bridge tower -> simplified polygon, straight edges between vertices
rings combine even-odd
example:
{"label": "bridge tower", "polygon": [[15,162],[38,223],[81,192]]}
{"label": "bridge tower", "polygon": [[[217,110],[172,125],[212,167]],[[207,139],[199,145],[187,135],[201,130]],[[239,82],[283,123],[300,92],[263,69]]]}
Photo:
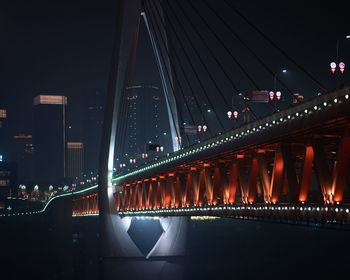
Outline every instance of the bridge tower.
{"label": "bridge tower", "polygon": [[[165,266],[174,268],[174,264],[169,264],[165,259],[184,255],[187,229],[187,218],[180,217],[164,218],[160,221],[163,233],[150,252],[145,257],[127,233],[131,222],[131,218],[121,218],[117,212],[113,195],[116,190],[112,184],[114,157],[119,111],[121,96],[133,67],[132,53],[136,48],[138,37],[138,33],[141,16],[144,20],[150,37],[160,75],[168,111],[173,151],[178,150],[178,142],[175,137],[179,137],[179,126],[171,76],[172,70],[169,63],[168,50],[157,44],[154,38],[157,32],[161,32],[166,37],[166,30],[161,28],[154,30],[148,21],[147,15],[143,8],[141,0],[120,0],[118,6],[111,70],[109,80],[99,164],[99,184],[98,191],[99,203],[101,258],[102,269],[105,274],[104,278],[108,280],[116,267],[123,268],[121,271],[125,272],[125,277],[129,279],[137,279],[143,275],[130,275],[130,273],[137,273],[141,269],[133,269],[136,259],[139,266],[141,262],[148,263],[147,267],[155,273],[166,270]],[[154,257],[158,260],[151,265],[148,261]],[[115,264],[121,260],[123,260],[121,266]],[[161,8],[161,3],[156,1],[157,5]],[[124,278],[118,271],[118,277]]]}

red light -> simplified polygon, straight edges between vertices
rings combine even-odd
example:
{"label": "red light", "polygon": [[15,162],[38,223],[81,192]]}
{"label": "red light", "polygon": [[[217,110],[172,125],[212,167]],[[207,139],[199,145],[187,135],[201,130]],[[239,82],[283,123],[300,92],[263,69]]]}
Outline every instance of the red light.
{"label": "red light", "polygon": [[198,125],[198,132],[201,132],[202,128],[202,126],[200,125]]}
{"label": "red light", "polygon": [[206,132],[207,130],[207,126],[205,125],[203,125],[203,132]]}
{"label": "red light", "polygon": [[122,166],[124,165],[120,164],[120,168],[124,167]]}
{"label": "red light", "polygon": [[231,119],[232,117],[232,113],[233,112],[229,111],[227,113],[228,118]]}
{"label": "red light", "polygon": [[160,148],[161,153],[162,152],[164,151],[164,147],[162,145]]}
{"label": "red light", "polygon": [[274,92],[272,90],[271,92],[270,90],[269,95],[270,100],[273,100],[274,96]]}
{"label": "red light", "polygon": [[235,111],[233,113],[235,119],[239,118],[238,117],[238,113],[239,112]]}
{"label": "red light", "polygon": [[340,62],[339,64],[339,68],[342,74],[343,74],[343,73],[345,69],[345,63],[344,62]]}
{"label": "red light", "polygon": [[159,152],[159,146],[157,146],[156,149],[157,152]]}

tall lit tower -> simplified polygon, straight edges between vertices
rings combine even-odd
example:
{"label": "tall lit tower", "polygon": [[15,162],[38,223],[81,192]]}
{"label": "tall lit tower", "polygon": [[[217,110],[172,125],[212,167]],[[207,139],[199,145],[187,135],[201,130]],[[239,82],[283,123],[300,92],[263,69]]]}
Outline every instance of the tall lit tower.
{"label": "tall lit tower", "polygon": [[38,95],[33,99],[34,109],[34,130],[33,137],[35,149],[35,177],[37,181],[52,183],[60,183],[66,176],[66,113],[67,97],[60,95]]}
{"label": "tall lit tower", "polygon": [[79,178],[82,176],[84,163],[84,146],[82,142],[67,142],[67,176],[70,178],[74,179]]}
{"label": "tall lit tower", "polygon": [[[159,87],[151,85],[134,85],[126,88],[127,94],[127,121],[124,144],[123,150],[124,154],[118,157],[127,163],[132,158],[142,158],[142,153],[149,153],[149,146],[159,145],[163,147],[165,152],[169,152],[171,149],[171,143],[168,120],[166,112],[166,105],[163,97],[159,89]],[[163,137],[165,133],[169,137]]]}

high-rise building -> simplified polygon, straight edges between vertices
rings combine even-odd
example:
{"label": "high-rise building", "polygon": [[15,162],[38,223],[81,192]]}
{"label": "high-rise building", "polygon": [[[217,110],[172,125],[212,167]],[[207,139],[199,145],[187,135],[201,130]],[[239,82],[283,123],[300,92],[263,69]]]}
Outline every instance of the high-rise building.
{"label": "high-rise building", "polygon": [[86,117],[84,119],[84,135],[83,139],[84,145],[84,172],[89,173],[91,172],[96,173],[98,169],[100,147],[101,143],[103,122],[104,116],[104,105],[105,99],[103,94],[99,91],[95,91],[91,94],[88,94],[87,99],[87,104],[86,109],[84,113]]}
{"label": "high-rise building", "polygon": [[14,161],[13,156],[13,148],[11,144],[11,128],[9,122],[9,111],[6,109],[0,107],[0,155],[1,155],[8,161]]}
{"label": "high-rise building", "polygon": [[66,124],[66,113],[67,97],[60,95],[38,95],[33,99],[34,109],[33,137],[35,150],[35,180],[38,182],[43,182],[51,184],[57,184],[62,182],[66,176]]}
{"label": "high-rise building", "polygon": [[68,178],[74,179],[79,178],[81,177],[83,172],[84,158],[84,146],[82,142],[67,142],[67,174]]}
{"label": "high-rise building", "polygon": [[0,202],[2,199],[2,201],[6,199],[7,197],[12,195],[15,193],[15,189],[17,185],[17,164],[14,162],[8,162],[1,160],[0,163]]}
{"label": "high-rise building", "polygon": [[169,123],[167,114],[165,101],[163,96],[158,87],[150,85],[138,85],[136,86],[131,86],[126,88],[126,96],[127,100],[126,104],[127,108],[126,130],[123,139],[121,139],[124,143],[122,150],[118,155],[120,163],[124,162],[129,163],[130,159],[141,159],[143,153],[151,154],[155,154],[157,145],[164,148],[160,149],[165,153],[171,149],[171,140],[169,130]]}
{"label": "high-rise building", "polygon": [[0,130],[3,126],[4,121],[7,117],[7,111],[4,109],[0,109]]}
{"label": "high-rise building", "polygon": [[18,165],[18,180],[22,183],[27,182],[31,182],[35,181],[34,174],[34,161],[35,151],[33,141],[33,136],[30,134],[20,133],[20,134],[13,136],[14,152],[14,159]]}

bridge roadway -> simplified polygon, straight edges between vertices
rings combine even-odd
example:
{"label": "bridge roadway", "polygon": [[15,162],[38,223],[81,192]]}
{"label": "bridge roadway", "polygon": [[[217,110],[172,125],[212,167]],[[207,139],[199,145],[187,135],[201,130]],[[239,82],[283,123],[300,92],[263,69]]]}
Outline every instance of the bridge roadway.
{"label": "bridge roadway", "polygon": [[[169,216],[174,215],[217,215],[241,218],[266,219],[270,218],[298,222],[349,224],[350,220],[349,192],[345,186],[350,183],[348,174],[350,153],[349,116],[350,112],[349,100],[350,88],[348,87],[315,98],[261,119],[184,149],[124,173],[115,175],[113,179],[115,203],[120,215],[126,216],[143,215]],[[98,212],[98,195],[93,187],[88,195],[81,193],[73,199],[73,214],[78,215]]]}

